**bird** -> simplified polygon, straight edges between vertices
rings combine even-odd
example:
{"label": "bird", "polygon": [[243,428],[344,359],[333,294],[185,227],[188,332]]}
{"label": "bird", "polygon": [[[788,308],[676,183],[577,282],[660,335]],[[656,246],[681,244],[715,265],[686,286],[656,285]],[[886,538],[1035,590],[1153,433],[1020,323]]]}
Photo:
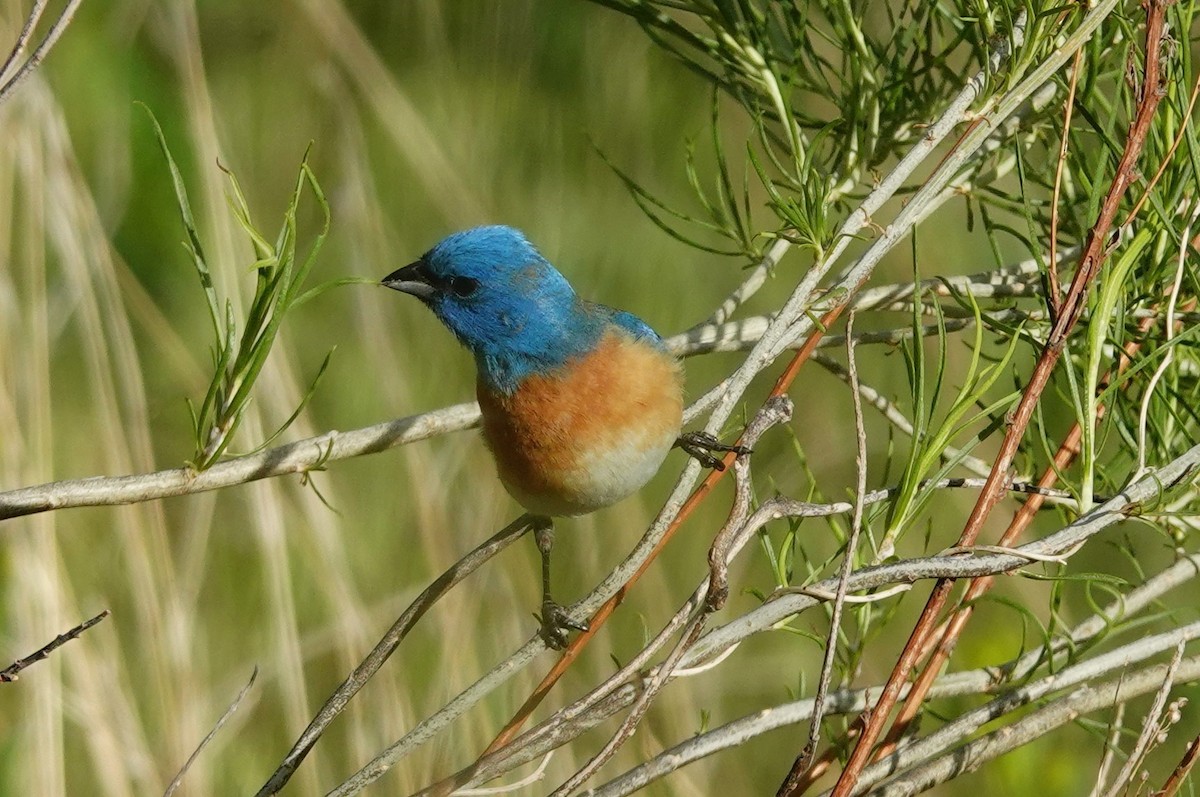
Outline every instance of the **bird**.
{"label": "bird", "polygon": [[722,465],[712,451],[745,451],[702,433],[681,434],[684,398],[682,365],[650,325],[631,313],[580,298],[566,278],[516,228],[499,224],[464,229],[446,236],[414,262],[385,276],[381,285],[417,297],[474,357],[477,372],[476,394],[481,413],[482,436],[495,461],[498,477],[509,494],[527,511],[542,562],[542,638],[552,647],[563,648],[569,630],[586,630],[586,624],[572,618],[550,595],[550,553],[554,538],[553,518],[583,515],[614,504],[641,488],[657,471],[675,445],[712,467]]}

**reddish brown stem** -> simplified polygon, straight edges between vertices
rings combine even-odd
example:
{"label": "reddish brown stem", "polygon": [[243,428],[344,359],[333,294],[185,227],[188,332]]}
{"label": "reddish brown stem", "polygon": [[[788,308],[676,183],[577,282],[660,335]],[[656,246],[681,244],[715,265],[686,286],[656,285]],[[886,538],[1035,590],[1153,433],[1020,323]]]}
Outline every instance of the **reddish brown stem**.
{"label": "reddish brown stem", "polygon": [[1200,736],[1196,736],[1191,742],[1180,761],[1160,790],[1155,793],[1155,797],[1174,797],[1178,792],[1180,787],[1186,779],[1200,754]]}
{"label": "reddish brown stem", "polygon": [[[1144,80],[1135,118],[1130,126],[1124,151],[1096,222],[1090,230],[1071,284],[1002,442],[995,463],[956,545],[966,547],[974,544],[984,523],[1001,498],[1010,479],[1009,470],[1037,403],[1061,354],[1067,338],[1082,313],[1088,291],[1108,253],[1108,239],[1120,202],[1137,175],[1136,162],[1143,148],[1152,118],[1163,93],[1159,71],[1159,50],[1165,18],[1166,0],[1148,0]],[[946,579],[937,582],[876,704],[870,711],[861,735],[832,792],[832,797],[849,797],[878,740],[903,687],[918,659],[918,655],[935,629],[937,618],[947,601],[954,582]]]}

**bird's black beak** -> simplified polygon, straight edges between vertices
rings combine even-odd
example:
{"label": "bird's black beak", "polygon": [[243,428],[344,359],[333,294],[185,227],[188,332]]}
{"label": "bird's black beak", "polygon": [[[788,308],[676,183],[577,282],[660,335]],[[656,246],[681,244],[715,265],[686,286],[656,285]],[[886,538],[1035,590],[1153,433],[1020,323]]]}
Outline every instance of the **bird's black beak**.
{"label": "bird's black beak", "polygon": [[424,300],[432,297],[436,291],[429,279],[424,260],[419,260],[391,273],[382,279],[381,284],[389,288],[412,295]]}

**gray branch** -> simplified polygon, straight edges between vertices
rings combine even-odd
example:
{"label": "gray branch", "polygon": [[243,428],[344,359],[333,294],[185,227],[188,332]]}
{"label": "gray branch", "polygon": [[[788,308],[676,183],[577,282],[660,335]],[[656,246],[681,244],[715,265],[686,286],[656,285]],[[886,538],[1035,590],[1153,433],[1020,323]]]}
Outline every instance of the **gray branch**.
{"label": "gray branch", "polygon": [[[1170,664],[1161,664],[1131,674],[1127,673],[1099,685],[1085,686],[1013,723],[943,755],[906,774],[897,777],[872,793],[878,797],[905,797],[923,792],[964,772],[973,771],[988,761],[1045,735],[1056,728],[1073,721],[1081,715],[1100,710],[1158,689],[1167,676]],[[1179,682],[1189,682],[1200,678],[1200,655],[1182,660],[1174,676]]]}
{"label": "gray branch", "polygon": [[[1200,554],[1194,554],[1178,561],[1075,627],[1066,637],[1057,639],[1047,648],[1037,648],[1004,665],[944,675],[935,682],[927,697],[931,699],[990,693],[1008,683],[1020,683],[1041,666],[1052,664],[1064,653],[1084,645],[1118,622],[1134,616],[1158,600],[1167,592],[1200,576]],[[688,739],[619,776],[589,793],[593,797],[616,797],[633,793],[652,782],[702,758],[733,748],[769,731],[810,720],[815,702],[810,698],[764,709]],[[841,691],[829,695],[828,712],[842,715],[860,713],[872,705],[880,686]],[[901,697],[908,693],[906,686]]]}
{"label": "gray branch", "polygon": [[233,486],[275,476],[308,472],[329,462],[372,453],[450,432],[471,428],[478,423],[479,411],[476,403],[467,403],[346,432],[332,431],[255,454],[228,459],[202,471],[181,467],[147,474],[59,481],[0,493],[0,520],[47,511],[75,507],[130,504]]}

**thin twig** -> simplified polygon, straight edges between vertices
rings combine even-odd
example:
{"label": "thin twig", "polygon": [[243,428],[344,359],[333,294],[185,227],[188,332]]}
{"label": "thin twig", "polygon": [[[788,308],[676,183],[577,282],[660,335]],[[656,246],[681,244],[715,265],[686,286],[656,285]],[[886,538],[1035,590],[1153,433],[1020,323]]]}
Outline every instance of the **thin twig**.
{"label": "thin twig", "polygon": [[1096,782],[1088,797],[1101,797],[1101,792],[1104,784],[1107,780],[1109,770],[1115,753],[1119,746],[1123,727],[1127,703],[1123,702],[1117,704],[1114,715],[1109,725],[1110,730],[1097,773]]}
{"label": "thin twig", "polygon": [[1120,230],[1127,227],[1137,215],[1166,170],[1175,152],[1183,138],[1190,128],[1188,121],[1191,119],[1193,110],[1200,94],[1200,74],[1198,74],[1192,89],[1187,108],[1182,116],[1179,131],[1165,154],[1158,168],[1139,198],[1128,214],[1119,226]]}
{"label": "thin twig", "polygon": [[791,242],[785,237],[779,237],[773,243],[761,260],[742,282],[717,308],[706,320],[696,327],[724,324],[735,312],[759,290],[791,246]]}
{"label": "thin twig", "polygon": [[1049,265],[1046,271],[1048,294],[1046,300],[1052,316],[1057,314],[1060,308],[1061,295],[1057,270],[1057,244],[1059,220],[1058,208],[1063,170],[1067,157],[1070,138],[1072,117],[1079,72],[1084,52],[1082,48],[1076,51],[1072,65],[1067,97],[1065,103],[1063,129],[1052,191],[1049,242]]}
{"label": "thin twig", "polygon": [[163,797],[171,797],[181,784],[183,778],[203,750],[215,737],[218,732],[239,707],[256,681],[259,671],[257,664],[253,669],[248,681],[242,688],[221,716],[185,762],[165,790]]}
{"label": "thin twig", "polygon": [[[571,705],[560,710],[536,727],[529,730],[495,752],[483,755],[467,767],[418,793],[422,795],[457,793],[467,783],[482,783],[564,743],[574,728],[592,727],[631,704],[636,697],[633,687],[627,681],[636,678],[638,672],[663,645],[680,630],[703,596],[695,596],[669,620],[650,643],[619,671]],[[414,730],[376,759],[393,760],[418,729]],[[353,793],[359,784],[353,778],[332,794],[337,795]],[[449,705],[425,722],[430,722],[448,714]]]}
{"label": "thin twig", "polygon": [[480,566],[528,531],[531,525],[530,515],[522,515],[454,564],[428,586],[404,611],[371,651],[330,697],[326,701],[275,771],[257,793],[257,797],[276,794],[287,782],[328,726],[354,696],[384,664],[419,619],[447,592]]}
{"label": "thin twig", "polygon": [[0,672],[0,683],[13,682],[19,680],[19,673],[33,664],[46,658],[58,648],[77,637],[110,615],[107,609],[60,635],[38,650],[26,657],[17,660]]}
{"label": "thin twig", "polygon": [[656,670],[618,729],[591,759],[550,795],[550,797],[568,797],[617,752],[618,748],[631,737],[648,710],[654,698],[668,681],[672,671],[677,668],[682,657],[695,642],[703,631],[706,619],[712,611],[701,606],[689,623],[683,635],[660,667]]}
{"label": "thin twig", "polygon": [[57,482],[0,493],[0,520],[48,511],[73,507],[131,504],[162,498],[218,489],[284,474],[305,473],[334,461],[381,451],[441,434],[471,428],[479,422],[478,404],[465,403],[418,415],[410,416],[348,432],[333,431],[258,453],[221,461],[201,473],[187,467],[164,470],[148,474],[112,477],[97,477]]}
{"label": "thin twig", "polygon": [[455,797],[480,797],[484,795],[494,795],[507,794],[537,782],[543,779],[550,760],[553,755],[553,750],[545,755],[537,768],[526,777],[503,786],[486,788],[470,789],[460,789],[455,792]]}
{"label": "thin twig", "polygon": [[8,55],[0,66],[0,86],[6,82],[10,67],[17,61],[24,52],[33,33],[48,3],[48,0],[35,0],[15,43]]}
{"label": "thin twig", "polygon": [[1106,793],[1106,797],[1118,797],[1131,781],[1135,771],[1141,764],[1159,730],[1159,724],[1183,656],[1186,640],[1181,639],[1150,708],[1143,720],[1143,724],[1138,738],[1119,773]]}
{"label": "thin twig", "polygon": [[[729,593],[728,582],[728,569],[736,541],[744,535],[753,504],[753,491],[749,458],[738,458],[733,464],[735,483],[735,497],[726,521],[715,536],[708,553],[709,576],[705,602],[712,612],[721,609],[724,605]],[[744,434],[746,447],[753,447],[758,439],[770,426],[790,420],[794,411],[794,405],[786,396],[781,395],[768,399]]]}
{"label": "thin twig", "polygon": [[847,598],[847,586],[857,549],[862,527],[866,486],[866,437],[853,335],[854,312],[848,316],[846,333],[847,347],[847,375],[853,399],[856,443],[856,482],[854,506],[851,522],[851,531],[844,550],[831,616],[824,657],[814,701],[814,711],[809,725],[807,741],[795,759],[779,793],[785,794],[794,788],[811,764],[819,741],[826,697],[831,681],[836,658],[842,611]]}
{"label": "thin twig", "polygon": [[[0,103],[7,99],[21,82],[33,72],[57,42],[70,23],[82,0],[69,0],[63,10],[47,32],[45,37],[28,59],[13,75],[0,85]],[[18,46],[23,48],[28,38],[24,29],[18,41]],[[35,5],[35,13],[40,16],[42,8]],[[14,48],[12,59],[16,57],[17,48]],[[6,61],[5,67],[10,66],[10,61]],[[31,13],[31,22],[36,22]]]}

